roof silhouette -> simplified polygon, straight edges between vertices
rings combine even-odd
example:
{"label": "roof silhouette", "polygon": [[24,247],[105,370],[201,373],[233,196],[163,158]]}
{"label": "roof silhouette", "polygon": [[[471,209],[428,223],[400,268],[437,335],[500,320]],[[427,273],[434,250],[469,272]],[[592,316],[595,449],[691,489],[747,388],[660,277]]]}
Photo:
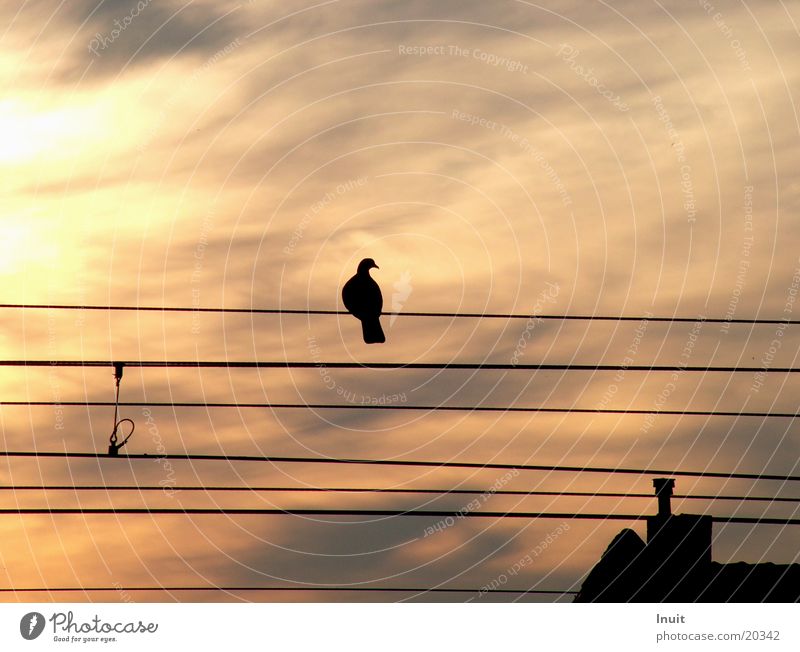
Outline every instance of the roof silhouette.
{"label": "roof silhouette", "polygon": [[750,564],[742,562],[725,564],[712,561],[712,517],[708,515],[671,514],[670,499],[674,485],[674,480],[654,479],[654,483],[659,501],[659,513],[647,518],[647,544],[632,529],[624,529],[614,538],[587,577],[575,598],[574,602],[796,602],[800,601],[800,564],[778,565],[771,563]]}

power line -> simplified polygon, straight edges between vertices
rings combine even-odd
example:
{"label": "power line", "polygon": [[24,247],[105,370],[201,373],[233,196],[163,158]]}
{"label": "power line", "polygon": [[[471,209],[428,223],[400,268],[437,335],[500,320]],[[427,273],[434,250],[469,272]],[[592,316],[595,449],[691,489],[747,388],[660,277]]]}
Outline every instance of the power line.
{"label": "power line", "polygon": [[758,480],[772,480],[785,482],[800,481],[800,476],[778,474],[705,471],[690,471],[638,468],[575,466],[534,464],[460,462],[448,461],[418,461],[391,459],[335,458],[207,454],[165,454],[161,455],[133,454],[114,456],[98,452],[34,451],[0,451],[0,457],[15,458],[56,458],[134,460],[224,461],[229,462],[262,462],[271,463],[340,464],[378,466],[451,468],[472,469],[588,473],[642,475],[657,475],[685,477]]}
{"label": "power line", "polygon": [[[390,410],[435,411],[550,413],[647,415],[653,414],[675,416],[698,416],[776,418],[799,418],[800,412],[756,412],[734,411],[692,410],[661,410],[657,408],[647,409],[550,407],[526,406],[463,406],[433,405],[429,406],[396,404],[375,405],[354,403],[341,404],[289,403],[204,402],[184,402],[130,401],[118,403],[119,407],[197,408],[214,409],[234,408],[239,409],[272,409],[277,410],[292,409],[335,410]],[[40,407],[47,406],[70,407],[115,407],[116,403],[108,401],[0,401],[0,406],[15,407],[23,406]]]}
{"label": "power line", "polygon": [[[610,520],[643,521],[653,516],[644,514],[626,514],[527,512],[426,510],[314,509],[310,508],[294,509],[250,508],[120,508],[116,507],[100,508],[51,508],[0,508],[0,515],[183,515],[272,516],[276,515],[305,516],[415,517],[454,519],[465,518],[495,518],[586,520]],[[800,525],[800,519],[721,516],[710,516],[713,523],[739,524]]]}
{"label": "power line", "polygon": [[322,509],[307,508],[295,509],[259,508],[123,508],[116,507],[90,508],[79,507],[58,508],[0,508],[0,515],[190,515],[217,515],[250,516],[285,515],[298,516],[345,516],[388,517],[411,516],[434,518],[517,518],[536,519],[541,518],[595,520],[618,520],[635,521],[646,520],[648,515],[620,514],[527,512],[504,512],[500,511],[476,512],[445,510],[410,510]]}
{"label": "power line", "polygon": [[[607,492],[546,491],[536,490],[515,490],[404,488],[360,488],[338,487],[214,486],[131,485],[0,485],[0,491],[164,491],[168,489],[175,492],[181,491],[194,492],[250,492],[314,493],[411,494],[450,495],[479,495],[484,494],[541,497],[633,498],[638,499],[653,499],[657,496],[651,493]],[[686,500],[722,500],[742,502],[775,502],[800,503],[800,497],[741,496],[727,495],[688,495],[674,494],[671,498]]]}
{"label": "power line", "polygon": [[119,361],[84,360],[0,360],[0,366],[39,367],[113,367],[118,365],[134,368],[186,368],[271,369],[362,369],[461,370],[584,371],[702,372],[747,373],[800,373],[800,367],[762,367],[659,365],[591,364],[556,364],[466,363],[412,363],[390,362],[315,362],[293,361],[163,361],[159,360],[143,361],[139,360]]}
{"label": "power line", "polygon": [[[538,319],[570,321],[603,321],[681,323],[694,323],[699,322],[755,325],[760,324],[776,324],[799,325],[800,320],[780,319],[689,317],[667,316],[627,316],[605,315],[570,315],[472,312],[419,312],[403,311],[401,312],[383,312],[382,316],[411,317],[490,319]],[[92,311],[115,311],[244,314],[277,315],[330,315],[334,316],[349,315],[348,311],[336,310],[251,308],[229,308],[170,306],[91,305],[43,304],[7,303],[0,304],[0,308],[11,309],[81,310]]]}
{"label": "power line", "polygon": [[60,593],[71,592],[146,592],[150,591],[169,592],[198,591],[229,592],[311,592],[319,591],[332,592],[380,592],[403,593],[476,593],[507,594],[522,595],[526,594],[567,595],[578,594],[576,590],[514,589],[435,588],[379,587],[316,586],[296,587],[273,586],[269,587],[249,586],[174,586],[170,587],[162,586],[136,586],[132,587],[116,586],[98,586],[96,587],[25,587],[21,588],[5,587],[0,587],[0,593],[19,593],[42,592]]}

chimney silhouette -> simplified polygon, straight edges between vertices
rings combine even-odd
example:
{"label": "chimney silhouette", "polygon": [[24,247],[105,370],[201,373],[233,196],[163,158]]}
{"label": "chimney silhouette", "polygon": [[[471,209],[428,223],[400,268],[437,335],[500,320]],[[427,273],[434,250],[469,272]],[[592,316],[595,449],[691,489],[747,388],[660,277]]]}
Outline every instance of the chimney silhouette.
{"label": "chimney silhouette", "polygon": [[671,498],[675,483],[674,479],[657,478],[653,480],[653,484],[658,501],[658,516],[665,518],[671,516]]}
{"label": "chimney silhouette", "polygon": [[710,515],[672,514],[671,499],[675,483],[674,479],[659,478],[652,480],[658,502],[658,513],[647,518],[647,549],[654,566],[650,580],[655,586],[669,587],[665,594],[657,591],[652,597],[657,601],[668,599],[675,601],[694,601],[698,585],[710,570],[712,546],[712,519]]}

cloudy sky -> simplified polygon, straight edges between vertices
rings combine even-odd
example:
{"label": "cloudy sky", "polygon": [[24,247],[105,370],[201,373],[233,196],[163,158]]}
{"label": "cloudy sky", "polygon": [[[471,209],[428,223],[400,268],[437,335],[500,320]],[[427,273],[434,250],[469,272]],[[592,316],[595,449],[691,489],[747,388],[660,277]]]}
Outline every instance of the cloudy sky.
{"label": "cloudy sky", "polygon": [[[784,2],[715,0],[649,2],[391,1],[17,0],[2,7],[0,62],[0,270],[4,303],[341,309],[339,291],[362,257],[374,257],[387,310],[798,319],[793,299],[800,283],[798,144],[798,7]],[[462,519],[431,534],[436,518],[77,516],[1,516],[0,586],[332,585],[481,588],[505,576],[508,588],[576,589],[622,523]],[[353,317],[71,311],[1,309],[0,342],[4,359],[546,362],[795,365],[800,338],[796,327],[545,320],[527,331],[525,320],[384,317],[385,346],[365,346]],[[138,425],[126,451],[289,455],[792,472],[798,459],[797,426],[789,419],[698,417],[400,411],[122,408]],[[499,371],[227,370],[128,370],[122,382],[122,400],[583,407],[796,411],[799,387],[786,375],[669,374]],[[91,484],[474,488],[652,492],[651,477],[584,475],[340,466],[7,459],[0,464],[0,484]],[[0,497],[5,507],[319,507],[464,509],[472,496],[10,491]],[[4,406],[0,412],[4,450],[105,451],[113,417],[110,408]],[[111,368],[5,368],[0,373],[3,401],[113,401]],[[796,532],[775,526],[715,526],[714,559],[789,563],[797,558]],[[650,513],[654,501],[487,496],[484,510]],[[719,514],[792,516],[795,506],[676,500],[677,510]],[[677,492],[798,495],[792,486],[680,479]],[[270,594],[144,593],[133,599],[272,599]],[[311,591],[279,599],[349,599]],[[398,599],[379,592],[359,599]]]}

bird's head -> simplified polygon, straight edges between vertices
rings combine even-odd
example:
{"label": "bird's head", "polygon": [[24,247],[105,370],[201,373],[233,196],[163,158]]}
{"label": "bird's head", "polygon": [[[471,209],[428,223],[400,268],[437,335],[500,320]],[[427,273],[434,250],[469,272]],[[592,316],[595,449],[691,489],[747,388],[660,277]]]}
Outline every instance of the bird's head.
{"label": "bird's head", "polygon": [[375,268],[380,269],[372,258],[365,258],[359,263],[358,270],[358,274],[368,274],[370,269]]}

